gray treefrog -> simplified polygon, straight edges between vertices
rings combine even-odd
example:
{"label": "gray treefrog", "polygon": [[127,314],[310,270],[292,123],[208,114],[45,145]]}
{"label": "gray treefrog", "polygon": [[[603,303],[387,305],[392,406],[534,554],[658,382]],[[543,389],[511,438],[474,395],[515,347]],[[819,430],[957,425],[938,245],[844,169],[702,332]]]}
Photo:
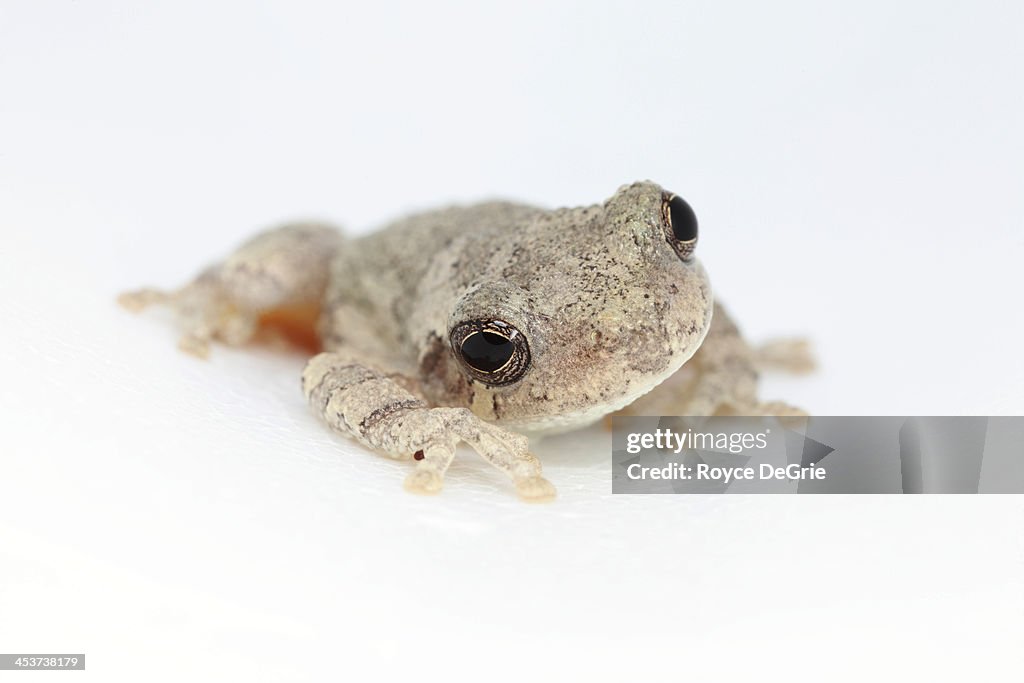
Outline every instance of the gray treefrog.
{"label": "gray treefrog", "polygon": [[800,371],[808,366],[807,350],[799,341],[753,350],[713,298],[706,272],[695,256],[699,228],[692,208],[680,197],[649,181],[624,186],[600,205],[549,210],[504,201],[446,208],[409,216],[369,235],[348,239],[331,226],[297,223],[259,234],[177,291],[140,290],[121,295],[120,302],[134,311],[156,302],[172,307],[184,331],[180,348],[205,357],[212,339],[235,345],[249,341],[262,325],[275,325],[318,342],[321,350],[304,369],[301,387],[313,410],[332,428],[389,457],[419,461],[404,483],[411,492],[438,492],[459,442],[465,442],[512,480],[522,499],[551,500],[556,490],[542,475],[540,462],[528,449],[528,436],[582,427],[618,410],[636,414],[800,414],[783,403],[761,403],[755,395],[759,364],[769,363]]}

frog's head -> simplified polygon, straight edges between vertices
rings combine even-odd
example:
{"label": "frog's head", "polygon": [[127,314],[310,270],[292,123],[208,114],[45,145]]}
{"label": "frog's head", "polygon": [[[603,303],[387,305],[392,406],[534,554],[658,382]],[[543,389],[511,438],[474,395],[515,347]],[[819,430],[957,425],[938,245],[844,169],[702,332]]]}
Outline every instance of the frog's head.
{"label": "frog's head", "polygon": [[491,238],[490,247],[479,252],[487,264],[477,272],[492,274],[487,279],[475,281],[461,291],[448,319],[448,340],[454,366],[465,380],[467,402],[479,416],[527,432],[549,432],[584,425],[626,405],[664,381],[693,356],[705,337],[713,310],[709,281],[695,254],[698,221],[689,205],[680,197],[653,183],[643,182],[622,187],[603,204],[541,213],[518,227],[514,239]]}

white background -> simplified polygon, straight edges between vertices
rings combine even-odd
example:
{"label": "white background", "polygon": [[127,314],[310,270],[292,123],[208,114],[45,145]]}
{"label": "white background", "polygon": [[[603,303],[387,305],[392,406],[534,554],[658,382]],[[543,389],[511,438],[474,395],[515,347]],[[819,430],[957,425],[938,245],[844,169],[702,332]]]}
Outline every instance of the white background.
{"label": "white background", "polygon": [[501,196],[552,206],[600,202],[623,183],[648,177],[688,198],[702,220],[701,256],[720,295],[752,338],[805,333],[815,344],[822,368],[811,378],[768,378],[764,392],[823,414],[1021,414],[1024,410],[1021,312],[1024,198],[1024,9],[1014,2],[747,3],[559,2],[530,3],[74,2],[3,0],[0,17],[0,652],[87,652],[90,680],[366,680],[391,674],[451,680],[712,679],[1009,679],[1020,674],[1024,624],[1024,503],[1020,497],[611,497],[607,434],[598,429],[548,440],[537,448],[561,497],[544,508],[519,504],[506,482],[467,452],[457,461],[439,498],[417,498],[400,490],[406,466],[375,457],[331,434],[308,413],[297,386],[302,356],[218,348],[205,364],[176,352],[169,322],[158,314],[134,318],[112,304],[117,291],[146,284],[175,286],[257,229],[294,217],[328,217],[359,233],[416,208]]}

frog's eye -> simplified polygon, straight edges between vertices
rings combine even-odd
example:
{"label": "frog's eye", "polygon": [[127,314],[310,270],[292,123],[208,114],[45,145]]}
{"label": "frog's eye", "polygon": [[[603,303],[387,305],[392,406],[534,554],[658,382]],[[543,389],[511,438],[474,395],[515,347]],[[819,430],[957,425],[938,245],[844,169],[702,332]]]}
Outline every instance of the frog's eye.
{"label": "frog's eye", "polygon": [[473,378],[489,385],[495,386],[513,383],[524,375],[530,364],[529,348],[525,337],[512,325],[500,320],[474,320],[455,325],[450,334],[452,348],[466,370]]}
{"label": "frog's eye", "polygon": [[697,244],[698,234],[698,224],[696,216],[693,210],[687,202],[677,195],[671,194],[664,195],[662,211],[667,240],[683,260],[690,260]]}

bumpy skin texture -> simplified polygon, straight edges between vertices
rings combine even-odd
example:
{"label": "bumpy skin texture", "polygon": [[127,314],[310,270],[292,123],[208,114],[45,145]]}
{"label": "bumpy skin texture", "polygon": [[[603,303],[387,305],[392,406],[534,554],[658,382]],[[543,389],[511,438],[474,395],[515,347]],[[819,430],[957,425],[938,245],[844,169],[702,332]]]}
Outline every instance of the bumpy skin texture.
{"label": "bumpy skin texture", "polygon": [[[319,309],[318,333],[324,352],[311,359],[303,375],[303,389],[312,407],[331,427],[388,456],[419,461],[406,483],[408,489],[425,493],[439,490],[458,443],[466,442],[513,480],[521,497],[543,501],[555,496],[523,434],[538,434],[580,427],[619,409],[698,415],[721,413],[792,414],[800,412],[779,403],[761,404],[756,396],[758,358],[720,307],[715,311],[708,278],[688,243],[682,245],[673,233],[668,202],[673,195],[652,182],[624,186],[602,204],[552,211],[500,201],[412,215],[366,237],[345,241],[338,232],[321,225],[287,226],[259,235],[177,292],[143,290],[122,295],[121,302],[133,310],[158,301],[176,309],[183,325],[182,349],[205,356],[212,338],[238,345],[254,335],[261,317],[277,309]],[[498,373],[475,371],[460,351],[463,338],[493,321],[491,328],[516,340],[517,355]],[[762,358],[797,369],[806,361],[806,349],[793,344],[773,346]]]}

